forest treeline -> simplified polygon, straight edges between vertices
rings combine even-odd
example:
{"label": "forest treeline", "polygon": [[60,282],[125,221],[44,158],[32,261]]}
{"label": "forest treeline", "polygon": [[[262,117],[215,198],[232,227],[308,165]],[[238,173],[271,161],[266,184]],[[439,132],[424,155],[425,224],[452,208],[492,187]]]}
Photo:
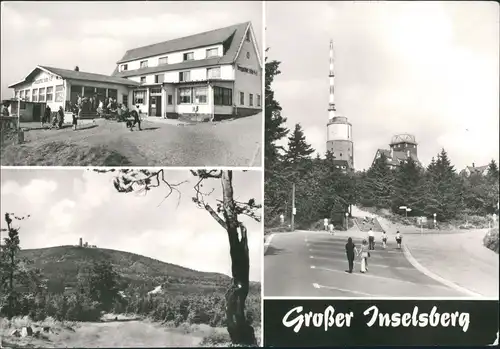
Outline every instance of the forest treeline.
{"label": "forest treeline", "polygon": [[423,167],[411,158],[393,170],[389,168],[387,157],[383,155],[376,159],[368,170],[351,173],[344,173],[333,164],[334,157],[328,152],[320,157],[307,141],[300,123],[296,124],[293,130],[288,130],[285,125],[287,119],[282,115],[279,102],[275,99],[272,84],[275,77],[280,74],[280,61],[266,61],[265,160],[265,226],[271,228],[280,225],[280,215],[285,215],[287,223],[292,213],[292,185],[295,184],[295,226],[301,228],[307,228],[328,216],[340,225],[349,204],[376,209],[386,209],[397,215],[406,215],[399,207],[404,206],[411,208],[408,217],[429,217],[431,222],[435,214],[438,222],[448,222],[452,220],[465,221],[471,217],[484,217],[498,212],[499,182],[499,170],[496,162],[491,160],[486,174],[475,173],[468,175],[454,167],[445,149],[440,150],[427,166]]}

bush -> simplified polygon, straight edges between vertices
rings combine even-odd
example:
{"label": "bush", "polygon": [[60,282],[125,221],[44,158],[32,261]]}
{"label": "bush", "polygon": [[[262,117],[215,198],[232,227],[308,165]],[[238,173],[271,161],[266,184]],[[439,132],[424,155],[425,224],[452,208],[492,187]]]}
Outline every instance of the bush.
{"label": "bush", "polygon": [[491,229],[491,231],[487,233],[483,239],[483,242],[485,246],[491,250],[492,250],[498,254],[499,252],[499,231],[498,227]]}

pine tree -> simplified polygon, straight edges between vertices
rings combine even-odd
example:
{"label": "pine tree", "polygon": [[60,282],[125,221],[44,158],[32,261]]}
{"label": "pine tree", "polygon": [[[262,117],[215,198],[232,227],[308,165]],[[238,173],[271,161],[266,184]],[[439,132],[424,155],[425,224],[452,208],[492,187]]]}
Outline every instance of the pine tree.
{"label": "pine tree", "polygon": [[492,183],[497,183],[498,185],[499,177],[499,170],[497,165],[494,159],[492,159],[488,166],[487,176],[488,180]]}
{"label": "pine tree", "polygon": [[310,155],[316,151],[306,142],[306,138],[300,124],[296,124],[293,134],[289,136],[288,141],[288,148],[284,156],[284,162],[291,164],[300,164],[303,160],[310,159]]}
{"label": "pine tree", "polygon": [[393,174],[387,163],[387,158],[384,153],[378,158],[376,159],[366,174],[365,183],[363,187],[366,202],[377,208],[386,208],[391,206],[391,203],[393,194]]}
{"label": "pine tree", "polygon": [[417,163],[410,157],[407,161],[403,162],[398,168],[395,173],[394,184],[394,192],[392,202],[392,211],[399,214],[402,213],[399,206],[406,206],[411,208],[414,214],[419,215],[420,213],[418,205],[418,196],[419,198],[418,190],[421,183],[421,172]]}

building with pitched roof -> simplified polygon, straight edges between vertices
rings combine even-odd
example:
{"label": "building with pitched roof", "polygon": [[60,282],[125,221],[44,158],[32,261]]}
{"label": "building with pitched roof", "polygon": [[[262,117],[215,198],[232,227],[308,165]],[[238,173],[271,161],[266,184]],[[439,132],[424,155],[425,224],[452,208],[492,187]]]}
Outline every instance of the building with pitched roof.
{"label": "building with pitched roof", "polygon": [[389,145],[390,149],[378,149],[373,160],[372,164],[379,158],[384,154],[386,156],[388,165],[392,169],[394,169],[406,161],[411,158],[420,166],[422,166],[418,158],[417,153],[417,143],[414,135],[407,134],[399,134],[392,137],[391,142]]}
{"label": "building with pitched roof", "polygon": [[16,98],[49,106],[53,111],[62,106],[68,111],[71,104],[76,102],[79,96],[92,98],[94,105],[108,97],[115,99],[117,103],[132,107],[138,105],[142,113],[150,117],[167,117],[176,118],[182,116],[197,120],[253,115],[262,110],[262,79],[263,65],[251,22],[245,22],[240,24],[133,49],[126,51],[122,58],[116,62],[116,68],[110,76],[42,66],[38,66],[22,81],[9,86],[14,89]]}
{"label": "building with pitched roof", "polygon": [[489,165],[477,166],[476,167],[475,163],[472,163],[472,166],[466,166],[466,168],[465,169],[460,172],[463,172],[466,176],[475,175],[479,175],[483,176],[487,175],[489,167]]}

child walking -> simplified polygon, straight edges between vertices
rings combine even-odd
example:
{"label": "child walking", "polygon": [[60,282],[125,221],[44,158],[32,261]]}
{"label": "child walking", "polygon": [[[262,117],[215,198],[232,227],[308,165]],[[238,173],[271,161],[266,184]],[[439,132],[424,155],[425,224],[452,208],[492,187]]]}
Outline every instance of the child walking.
{"label": "child walking", "polygon": [[386,248],[387,244],[387,235],[385,231],[383,231],[382,234],[382,245],[384,249]]}
{"label": "child walking", "polygon": [[358,256],[362,257],[361,258],[361,267],[360,269],[361,273],[364,273],[368,271],[368,267],[367,269],[368,263],[368,258],[370,257],[369,248],[369,247],[366,240],[363,240],[362,243]]}
{"label": "child walking", "polygon": [[401,248],[402,238],[400,232],[398,231],[397,230],[396,237],[397,246],[400,250]]}

